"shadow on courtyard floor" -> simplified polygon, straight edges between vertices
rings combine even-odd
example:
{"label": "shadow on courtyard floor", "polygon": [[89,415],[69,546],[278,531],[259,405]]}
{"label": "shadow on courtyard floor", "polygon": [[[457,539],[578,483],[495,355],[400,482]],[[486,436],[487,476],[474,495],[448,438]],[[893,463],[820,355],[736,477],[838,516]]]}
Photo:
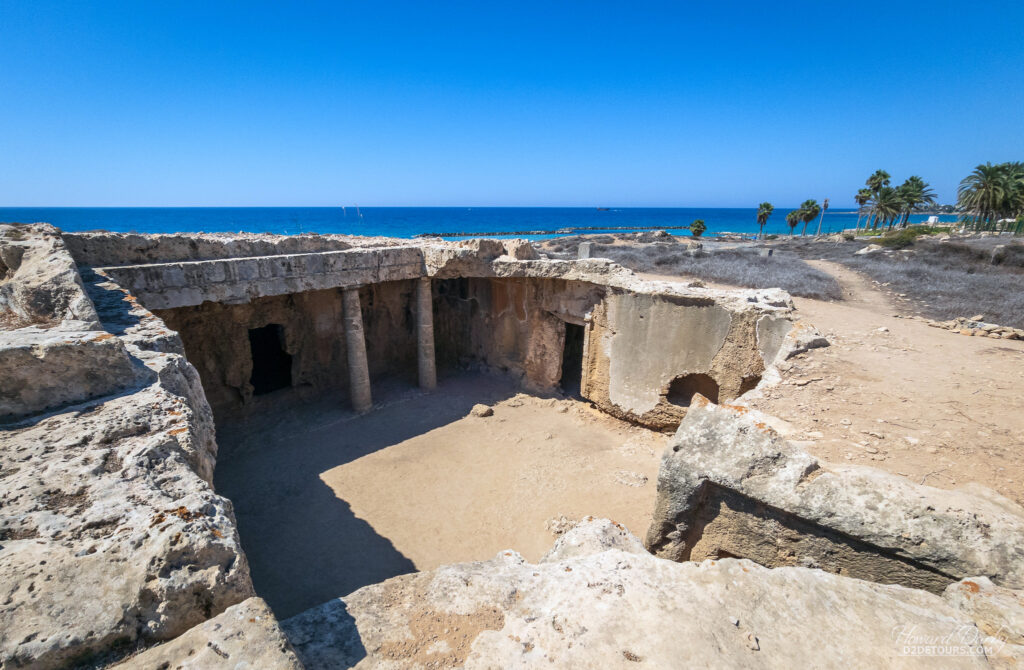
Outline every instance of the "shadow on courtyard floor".
{"label": "shadow on courtyard floor", "polygon": [[398,384],[375,385],[375,409],[360,417],[330,398],[300,404],[283,392],[261,397],[259,406],[244,420],[235,419],[218,421],[218,441],[221,453],[215,472],[216,491],[233,502],[243,548],[248,558],[257,594],[265,599],[279,618],[286,618],[367,585],[416,570],[413,563],[368,524],[354,515],[349,505],[321,480],[321,473],[465,417],[474,403],[495,403],[519,392],[513,382],[500,378],[475,374],[442,379],[438,389],[430,394]]}

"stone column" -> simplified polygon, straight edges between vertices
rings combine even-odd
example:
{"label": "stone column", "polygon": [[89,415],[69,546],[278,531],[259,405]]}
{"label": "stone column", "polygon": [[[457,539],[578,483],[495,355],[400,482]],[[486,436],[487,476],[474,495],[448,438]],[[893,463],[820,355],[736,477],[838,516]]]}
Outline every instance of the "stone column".
{"label": "stone column", "polygon": [[419,384],[422,389],[436,389],[436,371],[431,279],[427,277],[422,277],[417,281],[416,290],[416,306],[418,353]]}
{"label": "stone column", "polygon": [[358,288],[343,288],[343,312],[350,383],[350,392],[353,408],[358,412],[364,412],[370,409],[372,405],[371,392],[363,326]]}

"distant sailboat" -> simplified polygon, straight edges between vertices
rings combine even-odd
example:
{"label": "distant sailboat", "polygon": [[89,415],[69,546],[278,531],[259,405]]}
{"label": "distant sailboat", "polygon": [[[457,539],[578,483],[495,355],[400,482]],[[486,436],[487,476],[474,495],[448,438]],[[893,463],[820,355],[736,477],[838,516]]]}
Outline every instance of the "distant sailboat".
{"label": "distant sailboat", "polygon": [[363,215],[362,215],[358,205],[356,205],[357,214],[358,218],[362,219],[363,217]]}
{"label": "distant sailboat", "polygon": [[343,213],[343,217],[347,217],[347,214],[345,206],[342,206]]}

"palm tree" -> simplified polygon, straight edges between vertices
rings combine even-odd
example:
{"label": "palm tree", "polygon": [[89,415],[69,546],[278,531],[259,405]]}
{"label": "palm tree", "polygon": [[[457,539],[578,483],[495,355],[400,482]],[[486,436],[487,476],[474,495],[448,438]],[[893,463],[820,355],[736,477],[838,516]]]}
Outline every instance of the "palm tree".
{"label": "palm tree", "polygon": [[[889,185],[891,177],[885,170],[878,169],[866,180],[866,184],[873,194],[876,202],[881,189]],[[872,224],[872,229],[877,228],[877,213],[873,208],[869,220]]]}
{"label": "palm tree", "polygon": [[1007,218],[1019,217],[1024,214],[1024,162],[1012,162],[1004,164],[1006,167],[1008,186],[1008,192],[1007,205],[1005,214]]}
{"label": "palm tree", "polygon": [[821,208],[821,217],[819,220],[817,230],[815,234],[817,236],[821,235],[821,230],[825,213],[826,213],[829,208],[829,199],[825,198]]}
{"label": "palm tree", "polygon": [[786,222],[790,229],[790,235],[793,235],[795,228],[801,220],[801,214],[800,210],[794,210],[787,213],[786,218]]}
{"label": "palm tree", "polygon": [[873,229],[877,229],[879,221],[885,224],[889,225],[902,213],[903,201],[901,196],[897,189],[889,186],[881,187],[874,200],[874,220]]}
{"label": "palm tree", "polygon": [[800,211],[800,219],[804,224],[801,235],[805,235],[808,223],[814,219],[820,213],[821,209],[816,200],[810,199],[805,201],[801,204]]}
{"label": "palm tree", "polygon": [[873,195],[872,190],[868,188],[860,188],[855,197],[855,201],[858,206],[858,218],[855,230],[859,230],[859,225],[864,212],[864,206],[869,203]]}
{"label": "palm tree", "polygon": [[933,204],[935,201],[935,193],[925,181],[917,176],[911,176],[897,189],[903,204],[903,214],[900,226],[905,228],[909,221],[910,214],[924,204]]}
{"label": "palm tree", "polygon": [[773,212],[774,208],[772,204],[767,202],[762,202],[759,206],[756,217],[756,219],[759,225],[758,239],[763,237],[763,229]]}
{"label": "palm tree", "polygon": [[1007,168],[1007,164],[994,165],[989,162],[976,167],[960,184],[958,190],[958,206],[965,215],[969,215],[975,226],[985,227],[1005,209],[1009,200],[1013,199],[1014,183],[1010,177],[1011,169]]}

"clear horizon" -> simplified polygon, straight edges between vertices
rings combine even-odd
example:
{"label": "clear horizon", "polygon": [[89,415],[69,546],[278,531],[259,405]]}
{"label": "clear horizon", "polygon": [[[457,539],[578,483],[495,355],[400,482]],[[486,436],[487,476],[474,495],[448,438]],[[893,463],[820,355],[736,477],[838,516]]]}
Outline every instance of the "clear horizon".
{"label": "clear horizon", "polygon": [[[568,205],[562,206],[530,205],[363,205],[349,205],[165,205],[91,205],[87,206],[71,205],[0,205],[0,211],[19,209],[339,209],[343,207],[350,209],[358,207],[362,209],[547,209],[578,209],[591,210],[598,207],[604,209],[669,209],[710,210],[719,209],[756,210],[757,206],[741,207],[688,205],[670,206],[629,206],[607,205]],[[857,207],[830,206],[829,212],[836,213],[847,211],[856,212]],[[774,206],[776,210],[798,209],[800,204]]]}
{"label": "clear horizon", "polygon": [[469,3],[313,3],[300,8],[264,2],[236,5],[187,2],[174,4],[42,2],[0,4],[5,47],[0,56],[0,155],[0,207],[339,207],[610,207],[751,208],[766,200],[785,210],[809,198],[830,199],[834,210],[854,208],[853,195],[873,170],[886,169],[897,185],[913,173],[930,182],[942,204],[955,203],[957,183],[979,163],[1024,160],[1024,49],[1019,48],[1024,6],[1014,2],[865,2],[842,7],[808,0],[777,6],[749,1],[716,7],[651,2],[638,8],[603,2],[479,7]]}

